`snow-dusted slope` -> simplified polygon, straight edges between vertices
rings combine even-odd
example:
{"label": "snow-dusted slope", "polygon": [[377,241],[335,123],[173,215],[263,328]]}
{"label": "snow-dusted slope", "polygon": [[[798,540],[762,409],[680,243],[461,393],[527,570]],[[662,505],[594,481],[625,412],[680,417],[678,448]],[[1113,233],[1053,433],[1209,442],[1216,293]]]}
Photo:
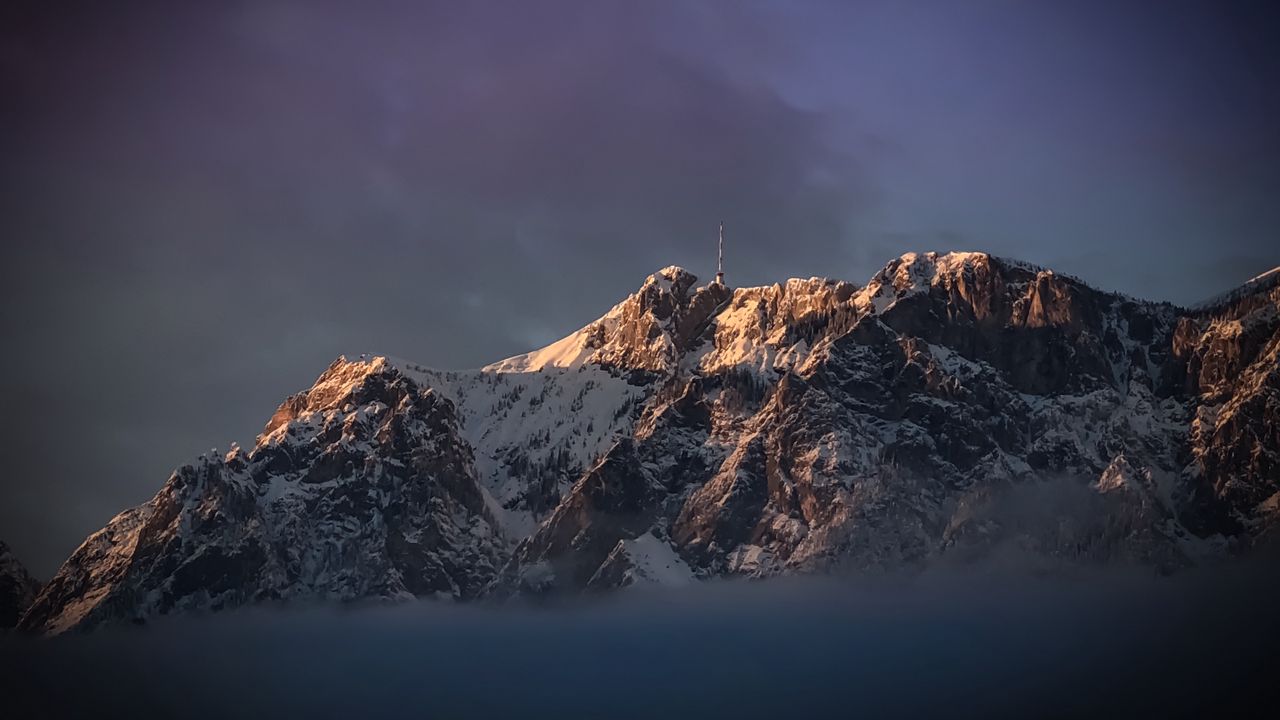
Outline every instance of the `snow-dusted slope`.
{"label": "snow-dusted slope", "polygon": [[1243,550],[1270,537],[1277,513],[1277,429],[1280,425],[1280,290],[1258,282],[1206,310],[1189,311],[1094,290],[1073,277],[980,253],[911,253],[893,260],[864,286],[816,278],[754,288],[703,285],[681,268],[664,268],[598,320],[550,346],[473,371],[439,371],[384,357],[335,362],[310,390],[285,400],[252,450],[235,449],[178,470],[153,501],[119,516],[75,552],[22,620],[26,628],[54,632],[101,622],[274,599],[445,597],[458,599],[609,588],[644,582],[675,584],[726,574],[761,576],[850,565],[897,567],[1009,545],[1055,561],[1140,562],[1171,570],[1212,554]]}
{"label": "snow-dusted slope", "polygon": [[493,505],[494,514],[509,537],[522,537],[532,532],[538,518],[555,505],[578,477],[614,442],[630,435],[645,398],[644,389],[596,365],[548,366],[539,371],[433,371],[407,362],[399,368],[426,386],[435,388],[454,402],[460,421],[460,433],[473,450],[478,477]]}

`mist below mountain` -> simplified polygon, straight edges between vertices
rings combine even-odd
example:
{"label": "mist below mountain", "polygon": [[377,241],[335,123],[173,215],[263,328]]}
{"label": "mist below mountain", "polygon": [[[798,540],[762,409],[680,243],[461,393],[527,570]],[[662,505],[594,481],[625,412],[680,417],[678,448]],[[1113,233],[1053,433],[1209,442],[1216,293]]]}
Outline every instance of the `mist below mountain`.
{"label": "mist below mountain", "polygon": [[397,605],[260,609],[162,619],[143,627],[116,627],[51,639],[0,637],[0,676],[6,678],[6,706],[58,716],[307,717],[814,717],[1033,716],[1187,717],[1227,713],[1261,700],[1275,672],[1274,641],[1279,620],[1269,607],[1277,584],[1257,561],[1158,576],[1143,568],[1082,568],[1050,574],[1030,572],[1013,553],[999,562],[938,568],[925,573],[711,582],[680,589],[649,589],[543,605],[465,605],[424,602]]}

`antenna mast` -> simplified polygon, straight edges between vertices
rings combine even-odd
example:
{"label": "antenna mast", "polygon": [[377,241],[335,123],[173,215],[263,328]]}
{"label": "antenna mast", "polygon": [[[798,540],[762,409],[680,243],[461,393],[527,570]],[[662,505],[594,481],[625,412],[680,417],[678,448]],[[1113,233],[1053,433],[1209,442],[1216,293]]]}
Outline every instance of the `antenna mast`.
{"label": "antenna mast", "polygon": [[723,269],[723,221],[721,221],[719,227],[718,261],[717,264],[716,283],[723,285],[724,274]]}

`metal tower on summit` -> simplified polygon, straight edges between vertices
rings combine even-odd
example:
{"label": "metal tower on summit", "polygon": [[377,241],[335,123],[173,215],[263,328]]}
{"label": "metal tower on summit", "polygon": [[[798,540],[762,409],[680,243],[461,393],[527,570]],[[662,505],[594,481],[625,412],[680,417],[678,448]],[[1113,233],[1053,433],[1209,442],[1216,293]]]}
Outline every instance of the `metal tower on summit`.
{"label": "metal tower on summit", "polygon": [[719,226],[719,235],[718,254],[717,271],[714,283],[724,285],[723,259],[723,222],[721,222]]}

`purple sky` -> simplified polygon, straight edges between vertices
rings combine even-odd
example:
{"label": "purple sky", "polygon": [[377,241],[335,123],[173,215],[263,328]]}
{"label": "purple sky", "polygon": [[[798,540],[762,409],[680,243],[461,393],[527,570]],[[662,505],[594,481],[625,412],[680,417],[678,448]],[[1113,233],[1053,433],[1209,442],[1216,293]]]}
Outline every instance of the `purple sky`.
{"label": "purple sky", "polygon": [[961,2],[451,3],[300,3],[8,3],[0,13],[0,205],[6,261],[0,268],[4,349],[0,379],[9,410],[0,421],[0,534],[45,577],[80,541],[117,511],[149,498],[174,466],[213,446],[250,442],[281,398],[305,386],[340,352],[386,352],[442,367],[476,366],[555,339],[599,315],[661,265],[680,264],[707,278],[713,270],[716,222],[726,220],[730,284],[764,284],[795,276],[825,275],[862,282],[890,258],[909,250],[978,249],[1044,264],[1110,289],[1160,300],[1194,302],[1280,263],[1280,61],[1273,41],[1278,25],[1266,6],[1216,2]]}

